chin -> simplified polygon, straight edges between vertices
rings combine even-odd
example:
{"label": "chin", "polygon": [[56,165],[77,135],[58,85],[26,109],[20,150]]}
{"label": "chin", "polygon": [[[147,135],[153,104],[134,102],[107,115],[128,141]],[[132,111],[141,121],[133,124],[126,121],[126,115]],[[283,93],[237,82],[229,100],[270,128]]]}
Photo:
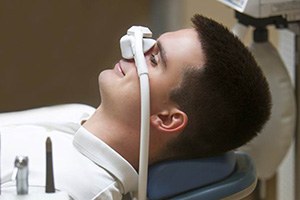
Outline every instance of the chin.
{"label": "chin", "polygon": [[103,82],[104,82],[105,79],[108,79],[106,77],[110,76],[109,75],[109,70],[103,70],[105,71],[101,71],[98,77],[98,80],[99,84]]}
{"label": "chin", "polygon": [[109,71],[107,70],[105,70],[101,72],[98,77],[98,83],[100,95],[100,97],[109,91],[106,90],[111,90],[112,87],[111,82],[111,76]]}

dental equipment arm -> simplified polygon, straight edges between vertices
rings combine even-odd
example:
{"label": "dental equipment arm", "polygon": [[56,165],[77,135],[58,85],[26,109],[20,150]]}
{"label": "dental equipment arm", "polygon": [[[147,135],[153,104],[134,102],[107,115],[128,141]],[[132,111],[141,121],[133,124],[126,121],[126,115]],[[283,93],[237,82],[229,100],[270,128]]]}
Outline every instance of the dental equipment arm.
{"label": "dental equipment arm", "polygon": [[148,161],[149,147],[149,132],[150,110],[150,98],[149,81],[147,65],[145,60],[144,53],[148,51],[157,41],[150,39],[143,39],[143,37],[151,37],[152,35],[151,31],[148,28],[139,26],[133,26],[127,31],[127,35],[123,36],[120,41],[121,50],[123,58],[128,59],[134,58],[137,67],[137,71],[140,79],[141,108],[141,116],[140,139],[140,146],[139,167],[138,190],[138,200],[146,200],[147,192]]}

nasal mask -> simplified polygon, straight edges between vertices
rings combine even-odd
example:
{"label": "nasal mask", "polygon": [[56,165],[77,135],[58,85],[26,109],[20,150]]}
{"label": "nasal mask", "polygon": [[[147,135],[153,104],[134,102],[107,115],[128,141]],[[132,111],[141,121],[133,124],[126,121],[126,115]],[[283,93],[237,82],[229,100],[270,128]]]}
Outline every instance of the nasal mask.
{"label": "nasal mask", "polygon": [[138,71],[139,76],[146,71],[148,70],[146,69],[140,69],[144,67],[142,61],[143,60],[145,60],[144,55],[144,54],[154,46],[156,42],[155,40],[150,38],[151,36],[152,38],[152,32],[148,29],[150,28],[139,26],[132,26],[129,30],[128,28],[127,34],[123,36],[120,40],[120,45],[122,57],[125,59],[135,59],[136,64]]}
{"label": "nasal mask", "polygon": [[127,30],[127,34],[120,39],[120,45],[122,57],[125,59],[134,59],[137,67],[137,72],[139,76],[140,83],[141,105],[141,116],[140,139],[140,145],[139,166],[138,189],[137,200],[146,200],[147,192],[148,161],[149,153],[149,146],[150,112],[150,94],[149,83],[148,70],[144,54],[153,47],[156,42],[155,40],[150,38],[152,36],[152,32],[146,27],[134,26]]}

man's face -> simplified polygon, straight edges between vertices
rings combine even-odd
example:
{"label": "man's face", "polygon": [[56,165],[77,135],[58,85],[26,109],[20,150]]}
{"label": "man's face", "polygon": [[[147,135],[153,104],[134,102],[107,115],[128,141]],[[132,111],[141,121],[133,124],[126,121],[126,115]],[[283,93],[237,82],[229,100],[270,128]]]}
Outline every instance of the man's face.
{"label": "man's face", "polygon": [[[155,46],[150,51],[145,54],[146,61],[149,73],[151,104],[151,115],[162,111],[170,106],[177,105],[169,99],[169,94],[172,89],[180,84],[183,72],[186,67],[197,66],[202,66],[204,60],[201,48],[197,34],[194,29],[185,29],[174,32],[169,32],[164,34],[159,37]],[[101,106],[109,109],[112,116],[118,118],[124,122],[128,123],[135,122],[139,127],[140,117],[140,98],[139,79],[134,61],[120,60],[113,69],[103,71],[99,77],[99,81],[101,97]]]}

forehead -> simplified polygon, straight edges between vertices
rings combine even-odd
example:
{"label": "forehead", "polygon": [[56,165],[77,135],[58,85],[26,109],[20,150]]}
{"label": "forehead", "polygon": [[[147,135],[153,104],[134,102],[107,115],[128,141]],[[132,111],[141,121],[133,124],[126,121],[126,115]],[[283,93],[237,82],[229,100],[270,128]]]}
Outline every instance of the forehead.
{"label": "forehead", "polygon": [[189,34],[195,34],[195,36],[197,35],[196,30],[193,28],[188,28],[186,29],[181,29],[176,31],[166,32],[161,35],[158,39],[163,38],[167,36],[179,36]]}
{"label": "forehead", "polygon": [[202,66],[204,63],[204,56],[199,37],[195,29],[191,28],[189,29],[182,29],[177,31],[164,33],[157,39],[164,49],[166,53],[166,54],[170,54],[175,51],[179,55],[186,55],[188,59],[186,64],[191,65]]}
{"label": "forehead", "polygon": [[197,39],[197,32],[193,29],[182,29],[180,30],[171,32],[167,32],[161,35],[157,40],[163,42],[161,41],[168,40],[184,40],[188,41],[189,39],[192,40]]}

